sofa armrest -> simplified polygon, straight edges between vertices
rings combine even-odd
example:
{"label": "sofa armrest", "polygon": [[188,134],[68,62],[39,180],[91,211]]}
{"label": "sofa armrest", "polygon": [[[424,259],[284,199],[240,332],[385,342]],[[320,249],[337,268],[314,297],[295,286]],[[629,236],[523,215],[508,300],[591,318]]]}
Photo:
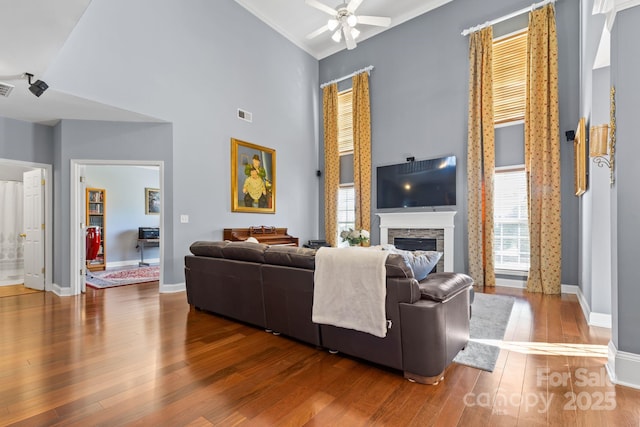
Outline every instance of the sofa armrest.
{"label": "sofa armrest", "polygon": [[[387,295],[391,294],[394,295],[394,303],[407,303],[411,304],[420,300],[421,296],[420,289],[417,281],[412,278],[403,278],[387,277],[386,281],[387,291]],[[393,287],[393,292],[391,292],[391,287]],[[386,302],[390,304],[390,301]]]}
{"label": "sofa armrest", "polygon": [[405,373],[405,377],[422,383],[436,383],[441,380],[445,369],[451,362],[458,352],[467,344],[469,337],[469,295],[468,288],[464,288],[443,302],[436,301],[424,298],[414,304],[399,303],[402,327],[403,369]]}
{"label": "sofa armrest", "polygon": [[446,272],[447,273],[433,273],[429,275],[418,284],[422,298],[438,302],[444,302],[454,297],[461,292],[466,291],[473,286],[473,279],[467,274]]}

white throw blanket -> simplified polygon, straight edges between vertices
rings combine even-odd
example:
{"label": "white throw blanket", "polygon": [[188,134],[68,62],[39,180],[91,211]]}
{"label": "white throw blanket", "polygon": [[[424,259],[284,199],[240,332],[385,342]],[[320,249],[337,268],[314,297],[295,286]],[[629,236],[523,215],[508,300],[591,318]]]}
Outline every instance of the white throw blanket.
{"label": "white throw blanket", "polygon": [[313,322],[357,330],[381,337],[386,337],[386,319],[385,310],[386,288],[386,272],[385,263],[389,252],[368,248],[355,247],[341,248],[332,248],[322,247],[315,254],[314,293],[312,316]]}

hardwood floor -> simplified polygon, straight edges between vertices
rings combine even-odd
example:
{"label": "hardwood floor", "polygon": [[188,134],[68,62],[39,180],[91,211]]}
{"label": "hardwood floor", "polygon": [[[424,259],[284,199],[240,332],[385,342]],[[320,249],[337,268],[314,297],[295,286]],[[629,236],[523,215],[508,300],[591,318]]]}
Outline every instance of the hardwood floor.
{"label": "hardwood floor", "polygon": [[15,284],[17,285],[12,285],[0,286],[0,297],[6,297],[27,294],[42,292],[42,291],[31,289],[24,286],[24,284]]}
{"label": "hardwood floor", "polygon": [[322,350],[213,315],[189,309],[185,294],[157,294],[157,283],[88,291],[84,296],[60,298],[48,292],[0,299],[0,425],[118,426],[123,425],[209,426],[214,425],[298,425],[479,426],[495,425],[640,426],[640,390],[610,385],[604,369],[609,330],[586,325],[575,295],[544,296],[501,287],[492,292],[516,296],[516,303],[495,371],[490,373],[454,364],[445,371],[445,380],[436,386],[419,385],[403,379],[402,374]]}

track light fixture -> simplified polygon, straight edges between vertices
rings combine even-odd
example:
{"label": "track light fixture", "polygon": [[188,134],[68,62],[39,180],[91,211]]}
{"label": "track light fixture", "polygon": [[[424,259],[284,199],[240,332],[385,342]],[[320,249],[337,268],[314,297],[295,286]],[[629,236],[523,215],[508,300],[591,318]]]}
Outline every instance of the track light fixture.
{"label": "track light fixture", "polygon": [[36,97],[40,97],[48,88],[49,87],[44,81],[40,80],[36,80],[36,81],[32,83],[33,74],[27,73],[25,73],[26,78],[27,77],[29,85],[29,89]]}

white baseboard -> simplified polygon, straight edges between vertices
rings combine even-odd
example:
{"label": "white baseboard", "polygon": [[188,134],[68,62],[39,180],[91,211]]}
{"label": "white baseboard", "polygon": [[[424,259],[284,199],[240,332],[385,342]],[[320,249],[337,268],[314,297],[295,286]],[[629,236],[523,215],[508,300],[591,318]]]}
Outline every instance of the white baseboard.
{"label": "white baseboard", "polygon": [[611,314],[592,312],[590,306],[582,292],[581,288],[575,285],[562,285],[562,292],[569,294],[576,294],[585,319],[590,326],[601,327],[611,329],[612,325],[612,319]]}
{"label": "white baseboard", "polygon": [[612,382],[616,384],[633,388],[640,389],[640,355],[626,352],[618,351],[611,340],[608,345],[608,362],[606,366],[608,374]]}
{"label": "white baseboard", "polygon": [[162,293],[175,293],[179,292],[186,291],[186,284],[184,283],[180,283],[176,284],[164,284],[160,285],[159,292]]}
{"label": "white baseboard", "polygon": [[526,288],[526,283],[527,279],[528,278],[524,277],[520,279],[510,279],[498,277],[496,277],[496,285],[499,286],[514,288],[518,288],[522,289]]}
{"label": "white baseboard", "polygon": [[[115,268],[131,266],[138,266],[140,261],[138,260],[124,260],[126,261],[108,262],[107,261],[106,268]],[[145,259],[144,262],[150,264],[159,264],[160,261],[158,257],[153,259]]]}
{"label": "white baseboard", "polygon": [[61,297],[67,296],[71,296],[71,288],[69,287],[62,287],[57,284],[54,283],[52,286],[52,292],[57,295]]}

